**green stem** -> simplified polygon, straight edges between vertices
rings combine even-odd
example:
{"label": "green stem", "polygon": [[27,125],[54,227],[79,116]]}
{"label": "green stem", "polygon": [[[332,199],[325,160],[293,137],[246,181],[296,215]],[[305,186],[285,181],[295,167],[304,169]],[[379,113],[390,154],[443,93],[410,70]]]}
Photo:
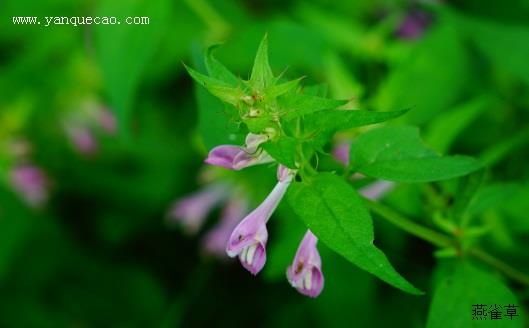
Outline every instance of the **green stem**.
{"label": "green stem", "polygon": [[501,271],[506,275],[516,281],[522,284],[529,286],[529,276],[514,268],[499,259],[496,258],[484,251],[477,248],[475,248],[468,251],[468,253],[476,258],[480,259],[482,262],[486,263],[491,266],[496,268]]}
{"label": "green stem", "polygon": [[[420,225],[396,212],[392,209],[382,204],[366,199],[364,199],[369,209],[383,218],[407,232],[413,235],[429,242],[439,247],[445,248],[450,247],[457,247],[458,245],[457,240]],[[523,273],[512,267],[506,263],[494,257],[481,249],[475,248],[467,251],[468,254],[497,269],[513,280],[525,285],[529,286],[529,275]]]}
{"label": "green stem", "polygon": [[394,211],[390,208],[380,203],[365,199],[368,208],[396,226],[413,235],[429,242],[439,247],[447,248],[456,246],[455,242],[449,237],[418,224]]}

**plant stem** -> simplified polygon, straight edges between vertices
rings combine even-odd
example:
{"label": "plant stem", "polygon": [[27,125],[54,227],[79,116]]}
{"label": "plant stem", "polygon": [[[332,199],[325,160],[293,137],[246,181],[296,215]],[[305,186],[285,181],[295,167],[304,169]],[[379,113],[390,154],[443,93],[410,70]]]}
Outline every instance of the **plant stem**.
{"label": "plant stem", "polygon": [[[413,235],[429,242],[439,247],[445,248],[450,247],[457,247],[458,245],[456,240],[450,237],[418,224],[411,220],[396,212],[392,209],[380,203],[365,199],[368,208],[383,218],[407,232]],[[494,257],[488,253],[478,248],[468,249],[467,254],[468,254],[497,269],[513,280],[525,285],[529,286],[529,275],[523,273],[504,262]]]}
{"label": "plant stem", "polygon": [[529,286],[529,276],[514,268],[499,259],[496,258],[484,251],[477,248],[469,249],[468,253],[476,258],[480,259],[482,262],[486,263],[491,266],[496,268],[501,271],[506,275],[516,281],[522,284]]}
{"label": "plant stem", "polygon": [[443,248],[456,246],[454,240],[450,237],[418,224],[394,211],[390,208],[380,203],[365,199],[368,208],[396,226],[413,235],[429,242],[439,247],[443,247]]}

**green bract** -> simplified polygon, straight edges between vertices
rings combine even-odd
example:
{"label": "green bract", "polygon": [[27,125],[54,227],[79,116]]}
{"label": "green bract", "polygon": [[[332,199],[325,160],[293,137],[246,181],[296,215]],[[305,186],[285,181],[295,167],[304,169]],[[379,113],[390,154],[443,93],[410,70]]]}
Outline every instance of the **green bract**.
{"label": "green bract", "polygon": [[213,95],[223,101],[230,108],[225,111],[229,116],[230,121],[244,124],[248,131],[257,134],[267,134],[271,140],[263,145],[264,149],[281,164],[294,169],[305,159],[310,159],[315,151],[321,151],[324,145],[331,139],[335,132],[361,126],[379,123],[405,114],[407,110],[388,112],[378,112],[342,109],[349,101],[325,98],[326,90],[324,86],[316,86],[300,87],[301,78],[285,81],[279,76],[274,76],[268,60],[268,41],[266,35],[259,46],[249,80],[243,80],[232,73],[212,55],[217,46],[212,46],[206,51],[205,66],[209,76],[186,66],[191,77],[205,88]]}

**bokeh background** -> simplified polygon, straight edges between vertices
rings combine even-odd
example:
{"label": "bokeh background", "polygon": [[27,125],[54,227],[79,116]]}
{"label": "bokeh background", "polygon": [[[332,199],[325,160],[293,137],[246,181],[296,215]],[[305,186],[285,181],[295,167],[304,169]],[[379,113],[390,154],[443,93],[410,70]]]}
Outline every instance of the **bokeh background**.
{"label": "bokeh background", "polygon": [[[442,153],[463,153],[481,158],[488,165],[487,182],[497,200],[475,217],[490,228],[482,240],[496,256],[529,273],[529,146],[529,2],[525,0],[414,1],[268,0],[136,0],[132,1],[4,0],[0,2],[0,270],[0,327],[130,327],[227,326],[424,327],[432,294],[438,260],[432,246],[375,217],[376,242],[402,274],[427,294],[421,297],[407,295],[383,283],[320,246],[326,283],[322,296],[311,300],[296,293],[284,276],[304,229],[284,203],[270,223],[269,260],[263,273],[254,278],[234,260],[206,252],[203,239],[221,213],[220,207],[213,210],[198,231],[190,231],[170,215],[175,202],[215,181],[229,181],[252,206],[258,204],[274,184],[274,168],[266,167],[232,173],[204,168],[202,162],[210,148],[221,143],[241,141],[227,130],[220,103],[193,83],[181,63],[203,70],[202,55],[207,46],[223,42],[215,56],[240,77],[247,79],[259,41],[268,32],[272,68],[290,78],[305,76],[304,84],[327,83],[331,97],[350,99],[353,108],[382,110],[413,109],[397,122],[418,125],[427,142]],[[419,185],[400,185],[383,201],[413,219],[432,226],[431,213],[445,204],[428,196],[428,190],[441,188],[435,183],[427,189]],[[54,25],[13,25],[12,16],[98,16],[149,16],[150,25]],[[529,288],[513,284],[522,306],[529,301]]]}

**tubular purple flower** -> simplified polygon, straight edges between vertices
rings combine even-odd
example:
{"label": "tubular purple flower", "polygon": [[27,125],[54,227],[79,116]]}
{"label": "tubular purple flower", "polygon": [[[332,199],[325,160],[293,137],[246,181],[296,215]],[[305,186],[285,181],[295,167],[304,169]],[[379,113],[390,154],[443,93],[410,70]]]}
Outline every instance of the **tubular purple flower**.
{"label": "tubular purple flower", "polygon": [[48,198],[48,192],[49,182],[43,171],[37,166],[29,164],[22,164],[14,166],[10,173],[10,181],[13,188],[31,207],[39,207],[43,205]]}
{"label": "tubular purple flower", "polygon": [[232,145],[221,145],[214,148],[210,151],[206,160],[205,163],[216,166],[218,166],[233,170],[240,170],[250,166],[273,162],[273,158],[270,156],[263,150],[258,149],[259,145],[267,141],[268,137],[265,135],[258,135],[249,133],[246,138],[245,147],[240,147]]}
{"label": "tubular purple flower", "polygon": [[395,187],[395,183],[390,181],[378,180],[358,190],[360,194],[367,198],[371,200],[378,200],[382,198]]}
{"label": "tubular purple flower", "polygon": [[237,146],[229,145],[222,145],[214,148],[209,152],[208,156],[205,161],[205,163],[215,166],[223,167],[229,169],[234,169],[233,164],[235,156],[241,152],[241,148]]}
{"label": "tubular purple flower", "polygon": [[212,209],[216,205],[225,198],[226,186],[223,184],[213,184],[199,191],[177,201],[171,208],[168,214],[168,220],[182,224],[188,233],[196,233],[203,224],[208,214]]}
{"label": "tubular purple flower", "polygon": [[266,224],[285,194],[293,178],[294,172],[279,166],[278,171],[278,175],[282,178],[263,202],[253,211],[246,216],[234,229],[228,241],[226,249],[228,256],[233,257],[238,256],[242,265],[250,272],[255,275],[262,269],[266,261],[266,246],[268,235]]}
{"label": "tubular purple flower", "polygon": [[245,199],[240,197],[234,197],[229,200],[227,204],[224,208],[221,215],[220,221],[212,230],[207,233],[202,242],[203,248],[208,253],[220,257],[226,257],[226,245],[233,230],[247,212],[248,205]]}
{"label": "tubular purple flower", "polygon": [[317,244],[317,237],[308,229],[300,244],[295,256],[292,264],[287,268],[287,277],[290,284],[302,294],[313,298],[318,296],[321,292],[324,286],[324,277],[321,268],[321,258],[316,246]]}

